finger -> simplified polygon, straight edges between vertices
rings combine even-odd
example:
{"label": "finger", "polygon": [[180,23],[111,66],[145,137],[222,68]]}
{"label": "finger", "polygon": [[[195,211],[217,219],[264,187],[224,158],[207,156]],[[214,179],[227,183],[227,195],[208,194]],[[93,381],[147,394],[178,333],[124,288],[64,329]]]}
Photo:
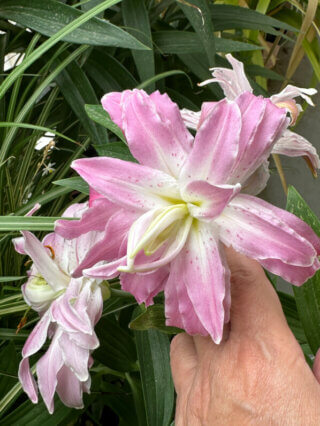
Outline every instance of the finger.
{"label": "finger", "polygon": [[231,334],[240,333],[250,334],[254,335],[258,331],[289,331],[289,329],[278,297],[275,291],[258,262],[236,252],[229,247],[226,251],[228,264],[231,272],[231,293],[232,297],[231,308]]}
{"label": "finger", "polygon": [[192,382],[192,380],[198,361],[197,354],[193,339],[192,337],[185,333],[181,333],[174,337],[171,342],[170,351],[170,359],[172,375],[174,383],[177,393],[182,389],[188,386],[188,384]]}
{"label": "finger", "polygon": [[318,350],[315,357],[312,369],[315,377],[320,384],[320,349],[318,349]]}

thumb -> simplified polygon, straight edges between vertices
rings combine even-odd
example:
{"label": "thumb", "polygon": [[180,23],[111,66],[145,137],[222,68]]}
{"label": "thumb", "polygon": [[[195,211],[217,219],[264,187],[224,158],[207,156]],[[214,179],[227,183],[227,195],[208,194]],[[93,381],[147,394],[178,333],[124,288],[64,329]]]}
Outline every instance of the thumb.
{"label": "thumb", "polygon": [[232,298],[231,309],[231,332],[250,334],[254,334],[258,331],[269,330],[272,328],[274,330],[289,330],[279,299],[275,291],[258,262],[236,252],[231,248],[226,248],[227,261],[231,272],[231,294]]}

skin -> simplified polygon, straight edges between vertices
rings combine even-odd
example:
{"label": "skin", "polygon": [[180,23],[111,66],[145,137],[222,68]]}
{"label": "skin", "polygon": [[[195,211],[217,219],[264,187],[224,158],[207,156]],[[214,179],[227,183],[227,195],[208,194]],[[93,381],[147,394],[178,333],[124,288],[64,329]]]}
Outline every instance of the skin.
{"label": "skin", "polygon": [[175,422],[175,426],[239,425],[320,425],[320,357],[317,353],[312,372],[305,360],[301,349],[288,326],[276,293],[257,262],[228,249],[227,254],[232,277],[232,297],[231,320],[225,331],[222,343],[218,346],[208,337],[196,336],[192,337],[184,333],[176,336],[171,343],[171,365],[174,383],[177,394],[177,404]]}

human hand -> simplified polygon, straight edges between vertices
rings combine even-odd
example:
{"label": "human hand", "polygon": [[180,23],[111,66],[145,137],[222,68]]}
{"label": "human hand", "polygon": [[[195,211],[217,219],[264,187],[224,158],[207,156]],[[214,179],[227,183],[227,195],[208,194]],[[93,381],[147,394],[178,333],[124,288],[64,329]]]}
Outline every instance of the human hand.
{"label": "human hand", "polygon": [[196,336],[192,337],[184,333],[176,336],[171,343],[171,367],[177,395],[177,402],[175,426],[241,425],[320,425],[320,386],[316,378],[320,376],[320,360],[319,351],[316,357],[313,374],[306,362],[302,351],[288,326],[276,293],[258,263],[228,249],[227,254],[232,277],[232,301],[230,325],[221,344],[217,345],[208,337]]}

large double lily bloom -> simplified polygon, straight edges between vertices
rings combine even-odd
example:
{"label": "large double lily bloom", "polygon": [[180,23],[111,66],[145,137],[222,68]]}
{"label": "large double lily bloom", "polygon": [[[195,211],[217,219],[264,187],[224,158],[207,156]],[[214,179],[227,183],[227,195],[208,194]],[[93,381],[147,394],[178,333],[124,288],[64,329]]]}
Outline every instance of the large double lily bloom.
{"label": "large double lily bloom", "polygon": [[[204,105],[200,124],[194,138],[186,128],[177,105],[165,94],[157,92],[150,95],[141,90],[134,90],[107,94],[101,102],[112,119],[123,130],[131,152],[140,164],[104,157],[75,160],[73,167],[110,207],[103,240],[105,246],[100,248],[100,260],[106,261],[89,268],[90,260],[86,259],[86,268],[82,274],[96,278],[112,278],[120,274],[120,281],[123,289],[132,293],[139,303],[151,304],[155,295],[164,290],[166,324],[184,329],[191,334],[210,335],[216,343],[221,341],[224,322],[229,321],[230,299],[230,275],[224,252],[224,244],[259,261],[262,266],[292,283],[300,285],[320,267],[318,256],[320,248],[319,239],[307,225],[295,216],[246,193],[255,194],[260,190],[261,185],[257,171],[270,155],[274,145],[289,124],[285,109],[277,107],[268,99],[257,97],[247,91],[232,99]],[[87,218],[87,230],[92,229],[94,216],[94,206]],[[59,222],[59,232],[68,234],[68,224]],[[80,227],[85,228],[85,221],[81,221]]]}
{"label": "large double lily bloom", "polygon": [[[55,233],[48,234],[41,243],[31,232],[22,232],[23,236],[14,240],[14,244],[17,251],[22,254],[27,254],[33,261],[29,274],[28,280],[23,286],[22,290],[26,303],[39,313],[41,318],[29,336],[22,350],[22,360],[19,367],[19,378],[23,388],[33,403],[38,403],[38,388],[50,413],[54,411],[54,395],[56,391],[65,405],[76,408],[83,408],[82,393],[90,391],[90,380],[89,369],[93,361],[91,355],[92,351],[100,345],[93,328],[101,316],[103,303],[100,282],[86,277],[72,278],[71,273],[85,256],[91,245],[96,243],[101,235],[96,232],[89,232],[76,239],[66,240]],[[38,352],[46,342],[48,336],[52,340],[45,354],[38,361],[36,367],[38,386],[31,372],[29,364],[29,357]],[[87,209],[87,204],[75,204],[63,214],[68,217],[80,217]]]}

